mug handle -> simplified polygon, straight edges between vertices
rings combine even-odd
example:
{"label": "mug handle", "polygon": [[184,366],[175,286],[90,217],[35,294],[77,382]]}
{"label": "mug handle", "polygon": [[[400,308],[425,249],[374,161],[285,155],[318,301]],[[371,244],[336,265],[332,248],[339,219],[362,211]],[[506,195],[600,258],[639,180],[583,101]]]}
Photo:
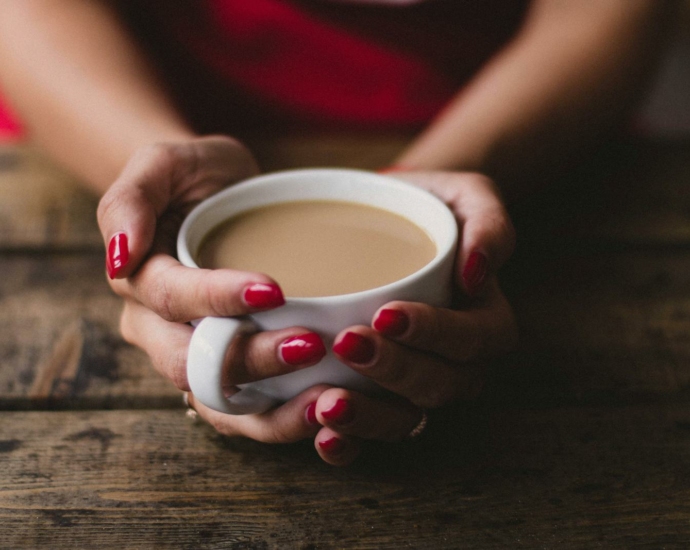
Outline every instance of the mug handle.
{"label": "mug handle", "polygon": [[229,397],[225,396],[222,386],[222,374],[226,352],[233,339],[239,335],[257,330],[256,325],[247,319],[235,318],[206,317],[195,327],[189,346],[187,361],[187,377],[193,396],[208,407],[223,413],[235,415],[262,413],[275,406],[278,401],[246,385],[240,385],[238,391]]}

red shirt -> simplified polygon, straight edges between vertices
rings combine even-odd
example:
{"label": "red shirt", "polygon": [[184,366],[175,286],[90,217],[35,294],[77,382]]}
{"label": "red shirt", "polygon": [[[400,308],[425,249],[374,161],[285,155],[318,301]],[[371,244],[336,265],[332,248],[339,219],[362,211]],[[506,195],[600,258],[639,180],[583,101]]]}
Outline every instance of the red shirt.
{"label": "red shirt", "polygon": [[462,86],[516,31],[524,14],[528,0],[432,0],[416,4],[394,6],[319,0],[120,0],[123,16],[165,75],[183,110],[205,131],[226,131],[232,126],[274,123],[345,127],[393,128],[417,127],[429,121]]}

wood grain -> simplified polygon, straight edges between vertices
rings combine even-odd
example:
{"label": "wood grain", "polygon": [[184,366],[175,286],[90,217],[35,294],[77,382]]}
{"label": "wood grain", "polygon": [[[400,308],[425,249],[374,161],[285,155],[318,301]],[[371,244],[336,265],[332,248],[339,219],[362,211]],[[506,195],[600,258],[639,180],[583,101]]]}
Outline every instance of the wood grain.
{"label": "wood grain", "polygon": [[[687,396],[690,376],[690,345],[686,336],[690,309],[690,242],[686,238],[687,196],[688,144],[652,144],[622,143],[572,177],[585,187],[578,196],[569,188],[547,192],[515,215],[522,236],[515,259],[504,271],[505,284],[520,320],[522,339],[520,350],[498,363],[492,387],[496,400],[512,403],[555,403],[629,401]],[[177,406],[178,392],[153,372],[144,354],[124,344],[118,336],[119,299],[112,295],[104,279],[100,238],[92,216],[96,203],[65,175],[30,149],[3,149],[0,179],[0,241],[5,251],[0,258],[0,355],[0,408]],[[404,139],[334,136],[316,140],[312,137],[256,140],[267,169],[308,165],[374,166],[404,146]],[[61,230],[46,229],[52,211],[63,221],[48,224]]]}
{"label": "wood grain", "polygon": [[[542,238],[545,230],[550,235],[596,243],[601,241],[649,245],[690,244],[690,195],[686,192],[690,181],[690,141],[663,142],[633,140],[607,142],[581,166],[554,175],[553,179],[545,182],[539,197],[533,197],[524,229],[526,238]],[[80,187],[76,179],[46,159],[31,146],[0,146],[0,248],[87,248],[101,251],[102,243],[95,219],[96,199]],[[409,135],[351,134],[249,135],[246,140],[265,171],[307,167],[337,166],[375,170],[389,164],[411,139]],[[528,226],[536,224],[537,235],[531,234]],[[519,217],[521,208],[514,213]]]}
{"label": "wood grain", "polygon": [[[495,395],[514,404],[593,402],[681,398],[690,394],[690,257],[685,254],[628,252],[543,258],[540,264],[519,265],[520,257],[506,272],[506,285],[521,324],[521,348],[498,363],[492,387]],[[118,331],[120,304],[104,280],[101,255],[17,255],[0,259],[3,276],[0,280],[0,407],[8,409],[38,407],[122,407],[178,406],[179,392],[154,372],[146,356],[121,341]]]}
{"label": "wood grain", "polygon": [[350,469],[335,469],[319,462],[311,445],[271,446],[219,437],[206,426],[189,423],[181,411],[50,412],[4,413],[0,459],[0,522],[3,526],[3,545],[12,548],[359,548],[364,549],[435,548],[685,548],[690,542],[690,466],[689,405],[671,406],[657,405],[619,408],[570,408],[548,411],[470,411],[449,418],[419,446],[387,445],[374,448]]}
{"label": "wood grain", "polygon": [[80,187],[76,179],[30,148],[4,145],[0,147],[0,249],[45,248],[64,248],[100,250],[103,246],[95,215],[97,199]]}
{"label": "wood grain", "polygon": [[[103,249],[102,239],[96,221],[97,198],[80,186],[77,179],[53,163],[31,146],[0,145],[0,249],[84,249],[96,251]],[[247,141],[256,153],[264,171],[271,171],[301,167],[334,166],[373,169],[389,164],[407,141],[408,137],[397,135],[330,135],[300,136],[249,137]]]}
{"label": "wood grain", "polygon": [[105,279],[102,254],[17,254],[0,256],[0,408],[8,409],[44,407],[152,407],[179,406],[180,396],[176,389],[153,370],[146,356],[121,340],[118,329],[121,300],[112,293]]}
{"label": "wood grain", "polygon": [[690,254],[671,252],[619,252],[570,254],[566,252],[551,258],[518,255],[506,272],[505,286],[516,313],[521,331],[521,343],[516,353],[506,360],[508,367],[502,370],[501,384],[521,393],[526,401],[550,399],[556,402],[580,401],[615,402],[620,401],[687,397],[690,393]]}
{"label": "wood grain", "polygon": [[[74,180],[28,148],[0,148],[0,411],[0,546],[10,548],[218,548],[300,549],[591,548],[682,549],[690,547],[690,237],[690,143],[629,143],[606,146],[590,163],[513,210],[522,241],[502,277],[523,331],[519,349],[492,365],[485,395],[474,407],[458,405],[432,412],[429,428],[418,445],[367,445],[366,454],[349,469],[335,469],[320,462],[310,442],[283,447],[220,437],[209,426],[187,420],[174,387],[152,371],[147,358],[118,338],[119,299],[112,294],[104,278],[102,244],[95,222],[95,202]],[[351,135],[259,138],[250,144],[266,169],[331,165],[374,168],[387,164],[405,144],[405,137]]]}

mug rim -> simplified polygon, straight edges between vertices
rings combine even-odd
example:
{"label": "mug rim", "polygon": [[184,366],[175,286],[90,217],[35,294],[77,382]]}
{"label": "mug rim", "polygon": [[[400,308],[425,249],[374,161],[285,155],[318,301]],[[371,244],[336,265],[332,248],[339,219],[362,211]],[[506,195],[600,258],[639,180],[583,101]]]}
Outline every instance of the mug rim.
{"label": "mug rim", "polygon": [[[416,271],[402,278],[387,284],[356,292],[326,296],[304,297],[293,297],[285,296],[286,303],[301,304],[321,304],[328,303],[335,304],[364,299],[385,293],[395,293],[397,289],[406,287],[435,269],[456,249],[458,238],[458,226],[454,216],[446,204],[431,192],[394,177],[363,170],[344,168],[309,168],[283,170],[259,175],[239,182],[205,199],[191,210],[184,220],[178,233],[177,244],[178,260],[187,267],[201,268],[192,256],[188,242],[188,235],[192,227],[208,210],[240,193],[258,186],[265,185],[285,177],[294,177],[303,174],[311,176],[318,175],[329,177],[340,175],[365,176],[380,185],[396,188],[407,193],[417,194],[420,199],[433,203],[438,209],[440,216],[450,232],[450,237],[440,246],[436,239],[432,237],[437,250],[433,259]],[[297,198],[293,201],[324,200],[347,202],[386,209],[366,201],[366,197],[356,197],[346,201],[342,199]],[[268,201],[262,206],[291,202],[287,200]],[[394,212],[418,226],[418,223],[401,213]],[[215,224],[211,229],[204,233],[204,237],[219,225]]]}

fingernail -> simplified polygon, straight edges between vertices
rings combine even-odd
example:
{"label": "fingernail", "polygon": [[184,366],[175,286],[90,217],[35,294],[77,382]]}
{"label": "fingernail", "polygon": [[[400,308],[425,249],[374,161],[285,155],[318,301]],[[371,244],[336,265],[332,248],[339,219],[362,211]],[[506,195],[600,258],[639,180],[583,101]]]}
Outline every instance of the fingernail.
{"label": "fingernail", "polygon": [[109,242],[106,257],[106,269],[110,279],[114,279],[122,270],[127,265],[129,258],[128,242],[127,235],[123,232],[119,232],[114,235]]}
{"label": "fingernail", "polygon": [[354,363],[365,364],[369,362],[373,359],[375,352],[375,345],[370,339],[359,334],[351,332],[346,332],[342,339],[333,346],[333,352]]}
{"label": "fingernail", "polygon": [[279,347],[279,352],[283,361],[290,365],[312,364],[321,360],[326,354],[326,349],[319,335],[315,333],[307,333],[286,339]]}
{"label": "fingernail", "polygon": [[342,440],[336,437],[332,437],[332,438],[318,442],[319,447],[324,451],[329,454],[337,454],[343,451],[344,445]]}
{"label": "fingernail", "polygon": [[322,411],[321,415],[328,420],[340,425],[345,425],[350,423],[354,418],[354,412],[349,402],[344,399],[338,399],[334,405],[329,410]]}
{"label": "fingernail", "polygon": [[409,326],[409,317],[403,312],[398,310],[388,309],[382,309],[379,313],[373,323],[373,328],[387,336],[399,336],[406,332]]}
{"label": "fingernail", "polygon": [[285,304],[285,300],[282,291],[278,285],[272,284],[257,283],[247,286],[243,295],[245,303],[252,308],[261,309],[268,309],[278,307]]}
{"label": "fingernail", "polygon": [[309,424],[316,425],[319,423],[316,416],[316,402],[311,402],[307,407],[305,412],[305,416]]}
{"label": "fingernail", "polygon": [[462,279],[469,294],[473,295],[480,289],[485,280],[487,273],[488,262],[486,256],[479,252],[472,252],[468,258],[462,274]]}

